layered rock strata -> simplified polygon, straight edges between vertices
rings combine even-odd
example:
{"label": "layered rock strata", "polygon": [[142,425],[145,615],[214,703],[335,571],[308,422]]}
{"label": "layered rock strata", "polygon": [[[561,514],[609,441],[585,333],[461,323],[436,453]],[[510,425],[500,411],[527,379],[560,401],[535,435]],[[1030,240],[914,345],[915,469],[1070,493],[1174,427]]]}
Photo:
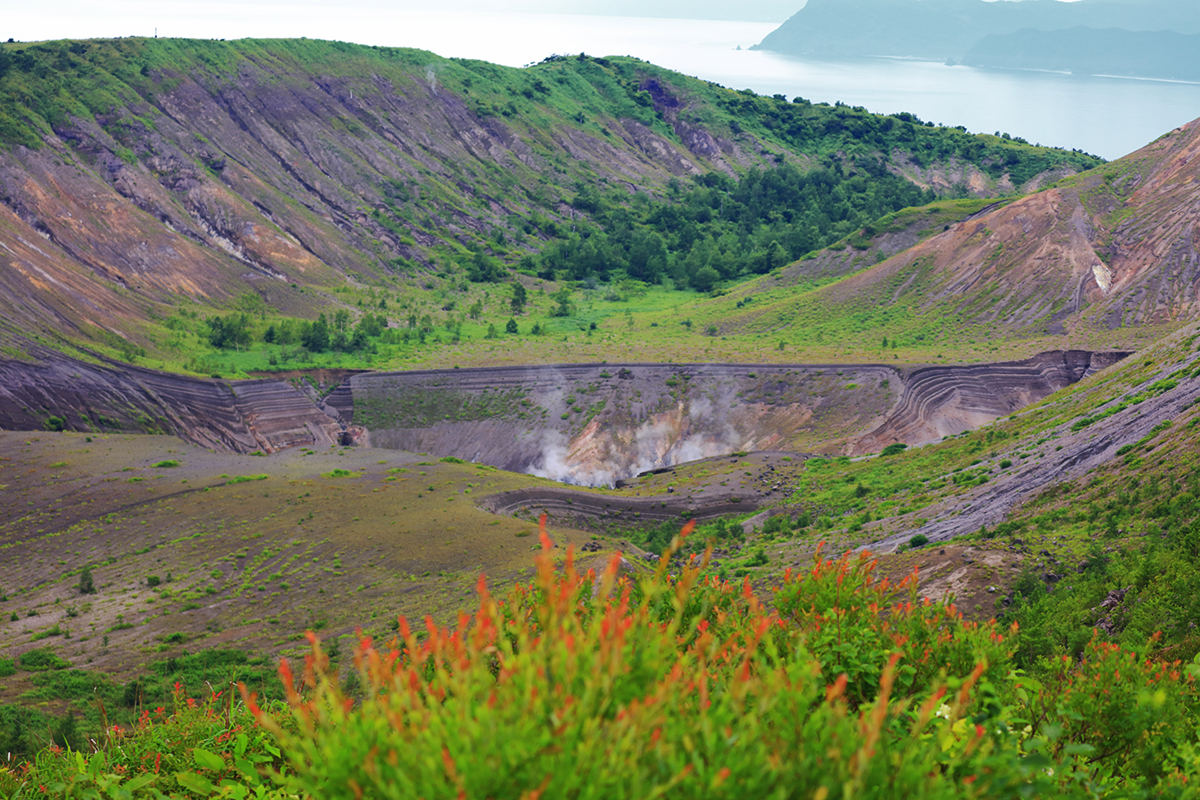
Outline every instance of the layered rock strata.
{"label": "layered rock strata", "polygon": [[906,376],[900,402],[882,425],[856,441],[850,450],[852,454],[878,452],[890,443],[923,444],[976,428],[999,417],[1010,414],[1125,358],[1129,353],[1070,350],[1043,353],[1023,361],[962,366],[939,366],[915,369]]}
{"label": "layered rock strata", "polygon": [[213,449],[242,453],[269,452],[296,445],[328,446],[340,442],[343,431],[339,422],[317,408],[309,398],[285,382],[268,380],[229,382],[191,378],[128,365],[74,360],[46,350],[35,363],[0,359],[0,430],[61,430],[174,434],[189,442]]}

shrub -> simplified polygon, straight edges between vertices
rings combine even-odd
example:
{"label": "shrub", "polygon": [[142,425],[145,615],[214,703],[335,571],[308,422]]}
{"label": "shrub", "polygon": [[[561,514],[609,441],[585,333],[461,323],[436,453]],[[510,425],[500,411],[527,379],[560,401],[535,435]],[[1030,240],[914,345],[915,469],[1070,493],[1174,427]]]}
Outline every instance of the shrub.
{"label": "shrub", "polygon": [[[107,725],[96,737],[84,742],[75,730],[75,716],[68,716],[53,730],[55,745],[41,752],[33,762],[11,772],[0,766],[0,795],[5,797],[120,798],[147,800],[154,798],[212,797],[282,800],[293,796],[274,785],[266,769],[277,764],[277,749],[270,734],[255,725],[245,706],[224,689],[206,690],[201,698],[188,697],[179,682],[163,707],[145,708],[132,724]],[[90,684],[83,694],[91,696]]]}
{"label": "shrub", "polygon": [[80,574],[78,584],[78,591],[82,594],[94,594],[96,591],[94,580],[90,567],[84,567]]}
{"label": "shrub", "polygon": [[19,657],[19,666],[22,671],[39,671],[65,669],[70,667],[70,663],[60,657],[48,648],[28,650]]}
{"label": "shrub", "polygon": [[[866,556],[815,559],[812,569],[786,576],[771,612],[749,591],[704,575],[703,560],[694,560],[672,579],[667,564],[692,526],[686,526],[654,576],[635,583],[619,577],[619,557],[601,575],[576,573],[571,550],[561,570],[555,566],[544,522],[535,586],[515,589],[503,603],[493,599],[481,578],[478,610],[449,629],[428,622],[421,638],[401,618],[398,638],[383,647],[362,636],[353,658],[362,699],[350,698],[314,633],[302,676],[285,661],[279,667],[292,712],[286,718],[254,709],[260,724],[278,734],[291,775],[286,784],[299,795],[332,798],[369,796],[634,798],[897,797],[1088,796],[1095,774],[1174,781],[1154,759],[1165,745],[1149,745],[1135,733],[1122,737],[1152,771],[1117,772],[1083,738],[1098,733],[1083,723],[1063,737],[1058,721],[1030,716],[1018,700],[1037,691],[1011,670],[1011,636],[994,625],[965,622],[953,606],[918,601],[914,580],[895,586],[874,577],[875,563]],[[1183,716],[1190,688],[1164,671],[1163,680],[1175,682],[1166,703]],[[1172,736],[1187,729],[1171,716]],[[1145,685],[1140,673],[1127,682]]]}
{"label": "shrub", "polygon": [[330,478],[359,477],[358,473],[352,472],[352,471],[340,468],[336,468],[331,471],[326,473],[322,473],[322,477]]}
{"label": "shrub", "polygon": [[152,588],[159,586],[162,582],[161,577],[154,575],[149,575],[146,580],[148,586]]}
{"label": "shrub", "polygon": [[910,538],[908,544],[910,548],[919,548],[929,543],[928,537],[923,534],[916,534]]}
{"label": "shrub", "polygon": [[884,457],[888,457],[900,454],[907,449],[908,445],[900,442],[887,445],[882,451],[880,456]]}
{"label": "shrub", "polygon": [[233,485],[248,482],[267,480],[269,476],[265,474],[260,474],[256,475],[245,475],[232,477],[227,481],[227,485]]}

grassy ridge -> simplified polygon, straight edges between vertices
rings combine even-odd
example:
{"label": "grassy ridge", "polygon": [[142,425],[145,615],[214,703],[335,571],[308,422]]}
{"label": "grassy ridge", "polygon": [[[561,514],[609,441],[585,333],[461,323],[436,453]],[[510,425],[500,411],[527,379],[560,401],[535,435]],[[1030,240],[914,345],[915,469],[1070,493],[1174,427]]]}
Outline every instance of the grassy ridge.
{"label": "grassy ridge", "polygon": [[[478,336],[507,327],[503,309],[489,308],[492,281],[509,281],[515,269],[528,286],[556,292],[562,279],[613,286],[603,297],[620,297],[625,279],[676,289],[721,290],[854,233],[880,215],[929,199],[929,193],[892,174],[899,162],[933,171],[973,169],[995,188],[1004,175],[1017,183],[1046,168],[1078,170],[1100,163],[1088,156],[922,124],[910,115],[879,116],[857,109],[734,92],[629,58],[554,58],[521,70],[415,51],[302,40],[119,40],[0,44],[0,141],[55,152],[56,168],[85,169],[160,183],[149,196],[156,215],[179,226],[208,225],[192,232],[198,240],[214,231],[270,270],[291,273],[290,285],[248,281],[241,264],[181,305],[178,291],[150,299],[121,294],[133,306],[112,332],[88,319],[77,335],[115,356],[148,357],[171,370],[197,364],[207,349],[163,324],[174,316],[232,310],[246,293],[256,294],[269,311],[314,321],[319,310],[333,311],[384,296],[410,313],[451,312],[453,326],[483,321]],[[132,210],[138,242],[161,232],[159,220]],[[322,264],[311,263],[284,240],[294,232],[314,247]],[[665,295],[660,305],[679,306],[698,297],[687,291]],[[48,214],[44,222],[56,241],[74,236]],[[29,219],[34,198],[12,196],[9,203]],[[250,223],[278,240],[239,237]],[[415,150],[402,144],[415,137],[430,144]],[[219,372],[245,369],[234,357]],[[735,350],[761,350],[759,342],[743,342]],[[286,146],[274,141],[272,129],[285,132]]]}

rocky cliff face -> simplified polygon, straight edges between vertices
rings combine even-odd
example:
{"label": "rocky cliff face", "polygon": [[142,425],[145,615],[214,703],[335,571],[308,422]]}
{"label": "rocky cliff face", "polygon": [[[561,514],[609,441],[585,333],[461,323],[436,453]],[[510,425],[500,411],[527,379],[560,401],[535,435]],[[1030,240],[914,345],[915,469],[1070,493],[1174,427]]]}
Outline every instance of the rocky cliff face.
{"label": "rocky cliff face", "polygon": [[1095,353],[1075,350],[1044,353],[1024,361],[959,367],[940,366],[915,369],[905,376],[900,401],[881,426],[855,441],[850,450],[854,454],[878,452],[891,443],[924,444],[979,427],[995,419],[1012,413],[1123,359],[1128,352]]}
{"label": "rocky cliff face", "polygon": [[187,441],[213,449],[239,453],[270,452],[297,445],[328,446],[340,442],[343,428],[336,419],[318,409],[308,397],[287,383],[269,380],[228,382],[196,379],[125,365],[85,362],[66,358],[52,351],[42,350],[35,363],[0,359],[0,430],[44,430],[56,428],[79,431],[109,431],[174,434]]}
{"label": "rocky cliff face", "polygon": [[854,454],[876,452],[895,441],[918,445],[973,428],[1032,403],[1122,358],[1126,353],[1054,352],[1019,362],[902,371],[879,365],[799,365],[605,364],[352,374],[322,401],[278,380],[224,382],[187,378],[145,369],[72,360],[45,350],[36,363],[0,359],[0,430],[43,430],[59,424],[68,429],[171,433],[196,444],[240,453],[356,441],[379,447],[451,456],[576,484],[610,485],[641,472],[739,451],[799,450]]}
{"label": "rocky cliff face", "polygon": [[643,471],[737,451],[788,449],[853,454],[877,452],[892,441],[918,445],[976,427],[1045,397],[1126,355],[1069,351],[1044,354],[1022,362],[918,369],[908,372],[876,365],[717,365],[615,364],[368,374],[353,375],[328,400],[345,419],[366,430],[373,446],[449,455],[578,484],[605,486]]}

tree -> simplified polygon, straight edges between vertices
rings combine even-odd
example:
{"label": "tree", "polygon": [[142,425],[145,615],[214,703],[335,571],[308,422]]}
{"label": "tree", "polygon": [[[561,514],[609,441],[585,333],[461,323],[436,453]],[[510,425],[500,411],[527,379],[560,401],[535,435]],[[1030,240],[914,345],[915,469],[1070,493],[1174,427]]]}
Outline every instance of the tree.
{"label": "tree", "polygon": [[487,332],[485,336],[486,339],[494,339],[498,338],[498,332],[494,324],[489,324]]}
{"label": "tree", "polygon": [[559,304],[552,312],[552,316],[559,317],[566,317],[571,316],[570,291],[565,287],[551,296]]}
{"label": "tree", "polygon": [[231,314],[225,317],[213,317],[208,319],[207,323],[210,329],[208,338],[211,345],[222,349],[232,347],[239,350],[243,347],[248,347],[251,341],[250,321],[247,313]]}
{"label": "tree", "polygon": [[518,334],[519,332],[518,325],[514,318],[510,318],[506,325],[506,334]]}
{"label": "tree", "polygon": [[312,324],[302,337],[301,342],[308,350],[319,353],[328,350],[330,343],[329,326],[325,314],[321,313],[317,321]]}
{"label": "tree", "polygon": [[720,278],[719,272],[710,266],[706,266],[701,268],[692,276],[691,281],[692,286],[698,291],[703,292],[708,292],[712,290]]}
{"label": "tree", "polygon": [[81,572],[79,578],[78,589],[81,594],[94,594],[96,591],[94,580],[90,567],[85,566]]}
{"label": "tree", "polygon": [[506,271],[503,266],[494,258],[481,251],[476,253],[467,267],[469,279],[473,282],[498,282],[504,278]]}
{"label": "tree", "polygon": [[517,281],[513,286],[513,296],[510,302],[511,311],[514,315],[521,314],[527,301],[527,291],[524,285]]}
{"label": "tree", "polygon": [[334,313],[333,326],[337,331],[345,331],[348,329],[351,317],[348,311],[344,309],[340,309]]}

